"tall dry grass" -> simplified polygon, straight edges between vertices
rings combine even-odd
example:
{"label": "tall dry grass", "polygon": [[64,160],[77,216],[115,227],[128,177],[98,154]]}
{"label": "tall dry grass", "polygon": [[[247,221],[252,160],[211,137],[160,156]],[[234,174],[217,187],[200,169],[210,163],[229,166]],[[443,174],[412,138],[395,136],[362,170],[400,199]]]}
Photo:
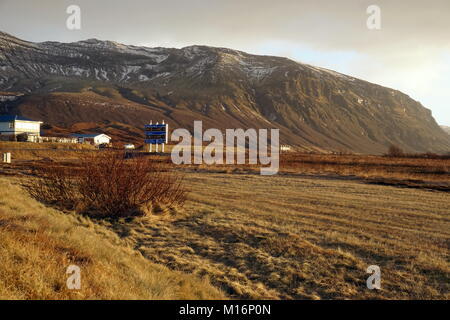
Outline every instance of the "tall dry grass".
{"label": "tall dry grass", "polygon": [[[47,207],[28,196],[20,187],[17,179],[0,177],[0,299],[167,299],[221,299],[225,297],[220,291],[210,285],[208,280],[176,271],[172,271],[161,265],[151,263],[112,232],[94,222],[90,218],[72,214],[65,214],[57,210]],[[69,265],[78,265],[81,270],[81,290],[69,290],[66,285],[68,276],[66,272]]]}

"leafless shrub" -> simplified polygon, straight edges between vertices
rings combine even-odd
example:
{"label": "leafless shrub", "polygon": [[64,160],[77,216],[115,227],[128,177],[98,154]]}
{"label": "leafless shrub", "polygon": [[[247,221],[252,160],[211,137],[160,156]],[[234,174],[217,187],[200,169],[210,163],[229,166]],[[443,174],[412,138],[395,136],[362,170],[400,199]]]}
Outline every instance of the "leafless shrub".
{"label": "leafless shrub", "polygon": [[118,217],[135,216],[147,214],[154,208],[169,207],[178,207],[184,204],[187,192],[183,184],[181,175],[172,171],[166,164],[153,161],[147,158],[141,158],[125,159],[123,153],[105,151],[94,155],[88,155],[82,159],[80,168],[76,170],[47,168],[41,169],[40,177],[29,186],[30,193],[36,198],[47,203],[52,203],[69,209],[75,208],[78,212],[93,216],[106,217]]}
{"label": "leafless shrub", "polygon": [[424,153],[410,154],[406,155],[410,158],[425,159],[437,159],[446,160],[450,159],[450,154],[448,155],[442,155],[434,153],[428,152]]}
{"label": "leafless shrub", "polygon": [[96,212],[101,215],[114,216],[121,216],[138,215],[148,210],[151,206],[160,205],[171,207],[182,205],[186,199],[186,193],[180,176],[170,171],[163,164],[159,164],[146,158],[124,159],[123,154],[106,152],[99,155],[88,157],[82,160],[84,171],[78,182],[80,195],[82,199],[81,204],[89,211]]}
{"label": "leafless shrub", "polygon": [[391,145],[389,148],[387,153],[386,156],[393,157],[401,157],[405,156],[405,154],[403,150],[399,147],[395,145]]}
{"label": "leafless shrub", "polygon": [[391,145],[388,150],[388,151],[384,156],[388,157],[397,158],[404,158],[425,159],[440,159],[445,160],[450,159],[449,155],[441,155],[434,153],[430,152],[420,153],[405,153],[400,147],[393,145]]}
{"label": "leafless shrub", "polygon": [[74,180],[68,168],[63,168],[53,167],[51,168],[40,168],[38,171],[38,178],[25,185],[32,196],[39,201],[49,204],[55,205],[61,208],[72,209],[75,205],[78,198],[78,194],[76,186],[73,182]]}

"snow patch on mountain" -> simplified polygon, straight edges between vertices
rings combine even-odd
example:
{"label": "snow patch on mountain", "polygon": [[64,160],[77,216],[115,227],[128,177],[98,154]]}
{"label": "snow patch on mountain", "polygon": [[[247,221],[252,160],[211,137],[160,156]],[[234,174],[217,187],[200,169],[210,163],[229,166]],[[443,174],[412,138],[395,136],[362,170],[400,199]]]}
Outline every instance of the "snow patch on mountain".
{"label": "snow patch on mountain", "polygon": [[335,71],[324,68],[308,65],[309,67],[317,72],[322,73],[320,74],[326,73],[338,78],[349,81],[354,81],[355,79],[355,78],[345,75]]}

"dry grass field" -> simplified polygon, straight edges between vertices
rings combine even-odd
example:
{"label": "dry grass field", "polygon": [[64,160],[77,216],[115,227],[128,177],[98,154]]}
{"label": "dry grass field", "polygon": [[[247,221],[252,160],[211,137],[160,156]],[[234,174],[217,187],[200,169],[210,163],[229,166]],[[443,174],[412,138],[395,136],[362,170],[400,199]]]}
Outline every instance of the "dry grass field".
{"label": "dry grass field", "polygon": [[[200,298],[273,299],[450,299],[450,160],[445,158],[436,159],[346,155],[291,154],[282,157],[279,176],[260,176],[256,166],[191,166],[178,167],[190,192],[185,207],[178,210],[131,219],[109,220],[93,220],[71,213],[65,214],[46,207],[18,191],[18,184],[34,177],[39,167],[60,166],[76,167],[81,151],[61,150],[53,159],[18,159],[11,165],[0,165],[0,235],[4,240],[0,245],[7,262],[0,265],[0,287],[0,297],[19,298]],[[72,256],[89,257],[89,290],[77,296],[62,289],[61,278],[54,277]],[[377,264],[381,269],[381,290],[368,290],[366,268]],[[103,273],[112,274],[114,287],[102,282]],[[161,289],[154,281],[155,276],[164,279]],[[167,162],[167,157],[155,156],[155,160]],[[50,253],[56,263],[49,263],[47,257]],[[37,270],[31,271],[32,265],[39,266]]]}
{"label": "dry grass field", "polygon": [[93,152],[97,150],[94,146],[87,144],[54,143],[39,143],[17,142],[10,142],[0,141],[0,153],[7,152],[12,153],[12,162],[23,162],[27,163],[44,160],[49,161],[71,161],[79,159],[80,155],[89,152]]}
{"label": "dry grass field", "polygon": [[[208,276],[214,284],[224,289],[230,297],[252,299],[350,299],[379,298],[418,299],[450,299],[450,269],[449,256],[450,234],[450,194],[443,192],[400,188],[365,184],[355,181],[322,177],[304,177],[288,176],[266,177],[243,174],[190,173],[186,178],[192,190],[184,215],[162,219],[138,219],[129,223],[115,223],[108,225],[150,260],[174,269]],[[366,268],[370,265],[379,265],[382,272],[382,290],[369,290],[366,286]]]}
{"label": "dry grass field", "polygon": [[[19,181],[15,179],[0,177],[0,299],[221,299],[225,296],[218,290],[210,285],[208,281],[152,263],[145,259],[136,251],[126,246],[116,234],[84,217],[63,213],[46,207],[32,199],[18,186]],[[81,268],[81,290],[68,290],[66,284],[66,268],[73,263]]]}
{"label": "dry grass field", "polygon": [[331,174],[343,176],[354,176],[362,178],[383,178],[401,181],[416,181],[443,182],[441,183],[450,182],[450,156],[437,156],[433,158],[433,155],[413,155],[410,157],[392,157],[369,155],[334,155],[289,153],[282,156],[281,161],[281,167],[283,172],[290,173]]}

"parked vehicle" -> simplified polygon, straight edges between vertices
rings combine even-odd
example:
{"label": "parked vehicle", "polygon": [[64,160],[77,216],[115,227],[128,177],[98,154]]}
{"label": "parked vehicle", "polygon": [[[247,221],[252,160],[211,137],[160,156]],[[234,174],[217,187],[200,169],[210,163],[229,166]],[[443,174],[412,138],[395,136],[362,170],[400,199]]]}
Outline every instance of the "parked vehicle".
{"label": "parked vehicle", "polygon": [[113,147],[112,146],[112,145],[108,143],[101,143],[103,144],[99,144],[98,147],[100,149],[104,149]]}

